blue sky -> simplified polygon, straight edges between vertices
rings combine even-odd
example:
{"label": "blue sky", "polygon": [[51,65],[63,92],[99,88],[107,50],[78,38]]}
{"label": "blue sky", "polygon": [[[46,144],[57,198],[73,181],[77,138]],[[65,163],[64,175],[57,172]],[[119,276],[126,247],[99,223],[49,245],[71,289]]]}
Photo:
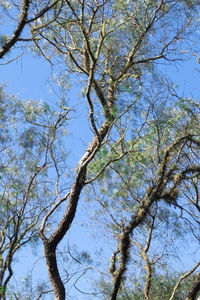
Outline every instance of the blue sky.
{"label": "blue sky", "polygon": [[[25,51],[25,54],[9,64],[4,65],[0,65],[0,82],[5,83],[7,93],[12,93],[17,97],[24,100],[33,99],[43,100],[54,106],[56,101],[56,94],[50,93],[49,76],[52,70],[50,64],[39,57]],[[195,97],[198,102],[199,100],[200,78],[200,66],[197,62],[197,58],[192,55],[190,60],[184,62],[180,62],[173,66],[169,66],[159,65],[163,73],[167,72],[173,80],[178,84],[178,88],[180,95]],[[91,136],[91,132],[88,130],[87,113],[83,106],[81,109],[81,100],[78,96],[79,92],[75,87],[68,97],[75,97],[75,102],[80,103],[80,106],[76,116],[77,117],[76,122],[72,121],[69,128],[71,133],[68,146],[73,153],[74,161],[72,162],[72,166],[76,164],[83,153]],[[90,236],[87,226],[84,227],[80,226],[84,218],[82,215],[83,196],[82,195],[80,205],[79,205],[76,218],[70,231],[59,248],[67,244],[67,240],[68,238],[71,244],[76,243],[80,250],[88,250],[91,254],[103,245],[103,247],[106,247],[106,241],[101,240],[94,243],[93,239]],[[32,255],[32,250],[27,248],[19,254],[19,263],[16,263],[16,267],[23,273],[26,271],[25,264],[29,269],[30,261],[36,260]],[[33,276],[37,277],[38,274],[45,275],[46,271],[45,264],[41,264],[37,263],[33,270]],[[76,299],[89,299],[89,296],[79,296],[79,298],[73,298]],[[107,246],[106,254],[110,255],[111,249]],[[14,52],[13,52],[10,58],[13,58]],[[40,249],[40,255],[42,255],[42,249]],[[82,288],[88,285],[82,284]],[[23,264],[25,268],[21,268]]]}
{"label": "blue sky", "polygon": [[[15,95],[19,98],[24,100],[33,99],[43,100],[54,106],[56,101],[56,95],[50,92],[49,75],[52,70],[48,62],[28,52],[21,57],[9,64],[3,65],[0,66],[0,82],[6,84],[6,91]],[[199,100],[199,90],[200,86],[199,81],[199,75],[200,67],[197,63],[196,57],[192,56],[190,60],[184,62],[180,62],[175,66],[168,66],[160,65],[159,67],[163,73],[167,72],[178,85],[178,89],[181,95],[197,97],[196,100]],[[77,115],[78,119],[74,122],[72,121],[69,127],[71,134],[70,138],[67,139],[69,150],[73,150],[74,166],[83,153],[86,146],[91,137],[91,133],[88,129],[87,116],[87,112],[81,109],[81,101],[78,96],[79,90],[75,88],[69,93],[68,97],[72,97],[78,103],[80,103],[80,107]],[[107,241],[96,239],[96,242],[92,239],[88,230],[87,226],[81,226],[85,217],[82,217],[83,207],[83,194],[82,196],[75,220],[71,229],[59,247],[61,249],[62,245],[66,245],[68,240],[70,244],[76,244],[79,250],[88,250],[91,255],[99,248],[103,245],[104,250],[107,247],[106,253],[109,257],[111,253],[111,247],[106,246]],[[38,259],[32,255],[32,250],[28,247],[19,253],[19,260],[16,266],[23,276],[27,269],[30,269],[30,261],[34,262]],[[38,277],[38,273],[43,278],[47,275],[44,259],[36,263],[33,269],[33,279]],[[89,299],[89,296],[76,295],[74,299]],[[79,284],[79,288],[87,289],[87,283],[83,282]],[[43,250],[38,247],[38,254],[42,256]],[[54,299],[50,295],[48,299]],[[189,263],[188,258],[186,263]]]}
{"label": "blue sky", "polygon": [[[38,100],[42,100],[46,102],[50,105],[56,108],[56,101],[58,100],[55,94],[51,92],[51,87],[49,83],[49,75],[52,70],[50,64],[39,57],[28,53],[9,64],[3,65],[0,66],[0,82],[4,84],[6,92],[14,95],[18,98],[26,101],[30,99]],[[69,127],[70,136],[66,137],[67,150],[72,153],[70,167],[75,167],[85,150],[92,135],[88,128],[87,113],[82,104],[79,95],[80,89],[73,89],[67,96],[72,98],[75,103],[79,103],[75,117],[75,120],[71,120]],[[87,227],[83,223],[85,216],[83,216],[83,195],[81,197],[76,216],[72,227],[61,243],[58,248],[61,249],[69,243],[71,247],[74,243],[77,247],[77,250],[82,251],[88,251],[93,257],[93,253],[103,245],[104,249],[107,242],[96,240],[94,244],[94,239],[90,236],[90,232]],[[39,257],[43,257],[43,248],[39,246],[36,250],[38,256],[34,256],[34,251],[31,247],[27,247],[20,251],[17,261],[15,263],[15,268],[17,272],[13,279],[15,283],[21,278],[22,280],[28,269],[29,273],[32,269],[33,283],[38,280],[38,276],[42,279],[48,278],[44,258],[38,260]],[[77,291],[70,290],[70,292],[76,295],[74,299],[85,299],[89,299],[89,295],[85,298],[80,295],[77,297],[76,292]],[[83,281],[76,285],[83,289],[87,289],[87,284]],[[106,251],[109,258],[111,254],[111,251],[108,246]],[[48,299],[53,299],[53,296],[48,296]],[[65,203],[62,208],[65,209]],[[71,287],[71,283],[68,288]]]}

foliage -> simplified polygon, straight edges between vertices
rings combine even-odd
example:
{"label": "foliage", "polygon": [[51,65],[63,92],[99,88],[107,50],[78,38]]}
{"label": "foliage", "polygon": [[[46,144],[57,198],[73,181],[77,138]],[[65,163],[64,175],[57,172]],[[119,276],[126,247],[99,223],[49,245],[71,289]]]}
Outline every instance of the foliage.
{"label": "foliage", "polygon": [[[171,291],[175,285],[179,277],[178,273],[176,277],[171,274],[170,276],[161,276],[155,275],[152,279],[152,284],[150,296],[151,298],[156,300],[160,299],[164,299],[165,300],[170,299],[171,293]],[[188,292],[192,282],[193,279],[194,281],[194,276],[188,280],[183,282],[183,284],[179,288],[174,298],[176,300],[186,299],[185,298]],[[145,298],[143,294],[142,289],[140,289],[136,287],[136,291],[132,293],[127,294],[124,296],[119,296],[119,300],[124,300],[128,298],[135,300],[144,300]]]}
{"label": "foliage", "polygon": [[0,222],[0,244],[1,270],[0,285],[6,289],[9,281],[13,275],[13,269],[12,265],[18,251],[27,244],[32,242],[35,248],[38,241],[38,227],[45,212],[54,201],[55,193],[49,177],[49,167],[51,170],[53,176],[52,163],[52,159],[49,153],[49,148],[53,151],[58,154],[56,160],[64,159],[64,154],[60,151],[55,151],[56,143],[61,143],[62,130],[56,129],[57,133],[56,140],[53,132],[55,135],[54,121],[60,115],[51,110],[47,104],[30,100],[26,101],[18,100],[11,95],[6,95],[1,86],[0,95],[0,142],[1,140],[0,159],[1,170],[0,177],[0,195],[1,199]]}
{"label": "foliage", "polygon": [[[7,99],[2,93],[0,140],[2,147],[1,166],[2,204],[2,222],[7,225],[2,227],[2,247],[8,245],[2,257],[8,282],[12,275],[11,265],[13,256],[20,246],[36,237],[36,230],[42,242],[48,273],[55,299],[65,300],[68,282],[78,271],[73,272],[71,278],[61,262],[62,254],[57,250],[73,223],[82,190],[87,186],[87,209],[91,210],[90,221],[94,215],[98,234],[102,233],[110,239],[112,251],[109,271],[103,263],[104,272],[91,267],[92,271],[97,271],[101,280],[100,289],[96,292],[112,300],[122,297],[134,296],[147,299],[168,296],[175,299],[182,281],[193,274],[199,266],[199,261],[179,280],[178,275],[169,280],[165,276],[165,270],[169,271],[172,260],[176,264],[181,254],[180,247],[187,241],[199,242],[199,197],[199,150],[200,146],[199,131],[200,105],[190,97],[181,97],[170,80],[161,74],[160,64],[170,64],[183,59],[190,53],[196,56],[194,46],[199,37],[195,34],[198,21],[199,4],[195,1],[154,0],[150,1],[101,0],[83,1],[78,0],[36,1],[25,0],[20,4],[12,0],[11,14],[19,10],[19,17],[14,24],[13,35],[1,36],[0,58],[4,58],[17,44],[22,43],[34,51],[51,64],[53,70],[59,72],[58,79],[53,75],[52,84],[60,98],[59,111],[53,111],[49,105],[35,101],[18,101],[12,98]],[[74,86],[81,90],[80,105],[89,117],[88,133],[91,137],[89,144],[74,169],[65,176],[66,166],[73,158],[73,154],[68,156],[64,148],[64,128],[70,112],[79,110],[71,89],[70,99],[66,101],[66,90]],[[82,251],[72,259],[83,268],[73,286],[89,269],[88,264],[93,264],[93,260],[87,252]],[[46,284],[40,288],[42,295],[48,292]],[[194,298],[197,289],[192,286]],[[71,253],[69,248],[67,255],[66,262]],[[133,291],[133,283],[139,287]],[[4,13],[6,22],[10,17]],[[8,240],[13,241],[10,249]],[[77,127],[82,126],[77,119]],[[95,296],[92,290],[89,295]],[[180,273],[177,266],[176,274]]]}

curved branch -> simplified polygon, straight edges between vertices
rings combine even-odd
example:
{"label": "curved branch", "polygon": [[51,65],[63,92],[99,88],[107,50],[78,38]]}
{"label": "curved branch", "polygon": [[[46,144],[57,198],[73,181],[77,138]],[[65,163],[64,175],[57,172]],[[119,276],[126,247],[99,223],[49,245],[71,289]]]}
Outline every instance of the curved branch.
{"label": "curved branch", "polygon": [[[27,20],[28,11],[30,6],[31,0],[22,0],[21,5],[21,10],[18,22],[18,24],[12,36],[0,49],[0,59],[9,52],[9,51],[16,42],[19,41],[19,38],[26,24],[28,24],[43,16],[43,15],[57,4],[59,0],[55,0],[48,6],[44,8],[34,17],[29,20]],[[20,40],[23,41],[23,39]]]}
{"label": "curved branch", "polygon": [[8,52],[11,48],[18,40],[19,37],[27,22],[27,16],[31,0],[22,0],[21,7],[22,5],[21,12],[19,17],[19,21],[16,29],[14,32],[12,37],[1,47],[0,54],[0,60],[5,54],[9,53]]}
{"label": "curved branch", "polygon": [[[198,262],[190,271],[181,276],[180,277],[174,288],[172,293],[169,299],[169,300],[173,300],[175,295],[176,291],[180,285],[183,280],[189,276],[200,266],[200,262]],[[194,298],[193,299],[191,295],[194,289],[192,288],[195,286],[193,286],[190,291],[190,293],[189,293],[187,298],[193,300]],[[199,272],[198,277],[200,274]]]}

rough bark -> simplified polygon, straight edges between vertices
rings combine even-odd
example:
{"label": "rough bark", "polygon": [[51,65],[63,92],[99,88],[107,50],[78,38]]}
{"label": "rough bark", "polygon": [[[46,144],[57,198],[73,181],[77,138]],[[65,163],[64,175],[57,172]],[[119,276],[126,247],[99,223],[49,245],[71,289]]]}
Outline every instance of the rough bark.
{"label": "rough bark", "polygon": [[18,24],[16,29],[14,32],[12,37],[4,44],[0,50],[0,59],[3,57],[18,40],[20,35],[26,24],[28,11],[30,4],[31,1],[29,0],[23,0],[21,6],[21,11]]}
{"label": "rough bark", "polygon": [[156,192],[152,191],[150,191],[146,198],[140,206],[137,213],[133,217],[131,221],[126,227],[126,228],[123,233],[120,240],[120,262],[121,260],[120,266],[117,272],[116,273],[114,280],[114,285],[113,290],[111,296],[111,300],[116,300],[121,284],[122,280],[127,268],[127,265],[129,257],[130,239],[130,235],[133,231],[144,219],[148,213],[151,206],[153,202],[157,197]]}
{"label": "rough bark", "polygon": [[[132,219],[127,226],[123,228],[123,233],[121,234],[119,246],[120,252],[120,264],[119,268],[115,273],[113,289],[111,296],[111,300],[116,300],[121,284],[126,272],[129,255],[130,241],[129,243],[130,236],[133,232],[133,230],[139,226],[143,221],[149,212],[153,203],[157,201],[162,198],[166,198],[167,194],[169,196],[173,194],[179,184],[186,174],[192,172],[200,171],[199,167],[195,168],[189,167],[182,171],[178,175],[174,177],[172,187],[166,192],[164,192],[166,186],[169,181],[169,177],[172,171],[169,167],[168,171],[168,164],[173,152],[183,143],[188,140],[193,141],[196,145],[196,141],[192,139],[189,134],[174,141],[174,143],[166,149],[160,168],[159,176],[154,186],[149,187],[144,198],[141,202],[139,207],[136,213],[132,217]],[[200,288],[200,277],[197,286],[193,287],[191,294],[196,296]],[[196,298],[189,298],[186,300],[193,300]]]}
{"label": "rough bark", "polygon": [[66,210],[61,220],[56,229],[49,238],[46,238],[42,230],[40,230],[39,234],[43,242],[44,246],[44,250],[48,272],[49,276],[55,296],[55,300],[65,300],[65,288],[59,273],[57,264],[56,255],[56,248],[59,243],[68,231],[75,216],[77,205],[79,200],[80,194],[85,184],[87,167],[89,163],[93,158],[98,150],[101,143],[110,129],[110,122],[105,121],[100,128],[98,137],[95,135],[93,139],[79,163],[76,178],[72,186]]}
{"label": "rough bark", "polygon": [[196,276],[196,277],[192,286],[190,289],[190,290],[186,299],[187,300],[195,300],[199,291],[200,291],[200,271]]}
{"label": "rough bark", "polygon": [[46,242],[44,244],[44,250],[46,261],[48,274],[54,291],[55,300],[61,300],[65,299],[65,289],[59,274],[56,257],[56,246],[53,244]]}
{"label": "rough bark", "polygon": [[45,7],[37,14],[32,18],[28,20],[27,19],[29,9],[31,2],[30,0],[22,0],[21,5],[21,10],[19,18],[18,23],[15,30],[14,30],[13,34],[1,48],[0,46],[0,59],[4,57],[15,44],[18,41],[23,30],[26,25],[26,24],[30,23],[39,18],[43,16],[43,15],[57,4],[58,0],[54,0],[50,5]]}

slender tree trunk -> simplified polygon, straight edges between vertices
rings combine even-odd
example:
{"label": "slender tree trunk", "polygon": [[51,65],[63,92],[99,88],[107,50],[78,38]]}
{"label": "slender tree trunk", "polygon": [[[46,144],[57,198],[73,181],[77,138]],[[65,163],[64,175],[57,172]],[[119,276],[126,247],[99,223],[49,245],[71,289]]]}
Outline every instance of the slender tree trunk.
{"label": "slender tree trunk", "polygon": [[71,226],[75,216],[80,194],[85,184],[87,169],[89,163],[95,156],[101,144],[108,132],[112,125],[112,114],[109,121],[105,120],[100,128],[98,132],[98,136],[95,134],[85,153],[80,160],[78,166],[77,171],[77,175],[71,188],[66,210],[61,220],[54,231],[49,238],[44,235],[42,228],[39,232],[40,237],[43,242],[47,268],[52,287],[54,292],[55,300],[65,300],[65,288],[61,278],[59,274],[56,258],[56,248],[67,232]]}
{"label": "slender tree trunk", "polygon": [[57,263],[56,254],[56,247],[50,243],[46,241],[45,243],[44,241],[44,250],[46,261],[47,268],[49,277],[54,291],[55,300],[64,300],[65,298],[65,288],[59,274]]}

